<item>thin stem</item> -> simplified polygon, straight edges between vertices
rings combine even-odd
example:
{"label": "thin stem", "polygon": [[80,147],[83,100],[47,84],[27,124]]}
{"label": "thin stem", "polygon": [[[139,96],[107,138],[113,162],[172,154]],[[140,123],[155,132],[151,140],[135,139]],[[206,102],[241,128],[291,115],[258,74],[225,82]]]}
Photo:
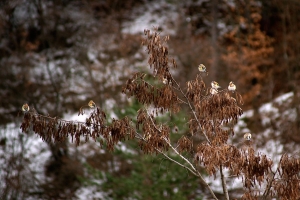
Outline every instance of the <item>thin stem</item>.
{"label": "thin stem", "polygon": [[200,173],[189,160],[188,160],[177,151],[170,143],[167,138],[164,138],[165,141],[169,146],[175,153],[176,154],[181,158],[189,165],[190,165],[192,169],[196,171],[197,175],[197,177],[199,177],[201,182],[208,188],[210,192],[214,199],[218,199],[217,198],[214,193],[213,191],[208,184],[204,179]]}
{"label": "thin stem", "polygon": [[220,170],[222,185],[223,190],[226,200],[229,200],[229,196],[226,184],[226,179],[223,172],[223,168],[221,164],[220,166]]}
{"label": "thin stem", "polygon": [[180,92],[185,98],[187,101],[187,103],[189,107],[192,111],[195,118],[197,122],[205,137],[209,144],[211,144],[211,143],[208,137],[204,131],[203,130],[200,122],[197,116],[195,111],[192,106],[189,100],[182,90],[180,86],[172,76],[172,79],[177,86]]}
{"label": "thin stem", "polygon": [[[169,160],[186,169],[196,176],[198,176],[196,171],[195,170],[188,167],[184,165],[173,159],[166,154],[162,151],[156,148],[155,149],[156,151],[160,153],[164,156]],[[135,131],[136,135],[135,137],[140,140],[145,141],[143,142],[147,142],[139,133]]]}
{"label": "thin stem", "polygon": [[268,183],[266,188],[263,194],[263,197],[266,198],[269,194],[272,184],[273,180],[274,182],[275,176],[279,168],[280,164],[279,162],[276,170],[277,171],[273,172],[271,171],[273,175],[269,182]]}
{"label": "thin stem", "polygon": [[[173,162],[190,171],[195,175],[200,178],[200,180],[209,190],[214,199],[217,199],[213,191],[204,179],[200,173],[189,160],[188,160],[183,156],[173,147],[168,139],[168,138],[165,137],[163,138],[168,145],[175,153],[176,154],[188,164],[191,168],[191,169],[174,160],[174,161],[171,160]],[[149,114],[148,111],[146,111],[148,116],[150,119],[152,123],[152,124],[157,131],[161,132],[155,125],[153,120]],[[163,154],[164,156],[170,160],[171,158],[169,159],[167,155],[164,155],[164,153],[161,151],[157,149],[155,149],[159,152]]]}
{"label": "thin stem", "polygon": [[[143,82],[149,85],[153,88],[156,88],[154,86],[144,80],[142,80]],[[188,103],[178,97],[177,97],[179,101],[181,101],[183,103],[188,105]],[[180,91],[178,88],[174,87],[171,85],[170,85],[172,88],[178,91]],[[173,80],[174,80],[174,79],[173,78]],[[177,83],[176,82],[176,84],[177,84]]]}
{"label": "thin stem", "polygon": [[199,177],[197,173],[197,172],[194,171],[190,168],[186,166],[171,158],[163,152],[161,150],[157,149],[155,150],[157,151],[167,158],[169,160],[182,167],[185,169],[186,169],[196,176]]}
{"label": "thin stem", "polygon": [[[38,113],[37,112],[33,112],[29,111],[30,112],[37,116],[38,116],[45,119],[53,120],[57,120],[57,121],[66,123],[79,124],[77,125],[81,124],[85,125],[86,123],[87,122],[76,121],[72,121],[59,118],[55,117],[46,116]],[[93,125],[103,128],[107,127],[108,126],[98,124],[91,122],[91,125]]]}

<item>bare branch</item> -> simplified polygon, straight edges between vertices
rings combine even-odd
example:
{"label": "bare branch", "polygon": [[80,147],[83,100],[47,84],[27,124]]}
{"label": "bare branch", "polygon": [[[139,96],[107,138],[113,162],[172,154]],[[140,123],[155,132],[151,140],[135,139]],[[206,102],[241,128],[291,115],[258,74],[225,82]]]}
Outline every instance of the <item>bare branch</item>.
{"label": "bare branch", "polygon": [[[157,152],[158,152],[164,156],[169,160],[186,169],[196,176],[198,177],[198,175],[196,171],[182,164],[168,156],[167,154],[160,150],[156,148],[155,148]],[[145,142],[147,142],[137,131],[136,134],[136,138]]]}
{"label": "bare branch", "polygon": [[197,175],[200,179],[200,180],[209,190],[214,199],[218,199],[217,198],[214,193],[213,191],[208,184],[204,179],[200,173],[189,160],[188,160],[177,151],[170,143],[167,138],[164,138],[165,141],[169,146],[175,153],[176,154],[181,158],[188,164],[190,165],[192,169],[196,171]]}
{"label": "bare branch", "polygon": [[226,179],[223,172],[223,168],[221,164],[220,166],[220,170],[222,185],[223,191],[225,195],[226,200],[229,200],[229,196],[226,184]]}
{"label": "bare branch", "polygon": [[188,98],[184,92],[182,90],[180,86],[172,76],[172,80],[174,81],[178,88],[180,92],[185,98],[187,101],[187,103],[189,107],[193,113],[194,116],[197,122],[199,127],[202,131],[202,132],[204,135],[208,143],[211,144],[211,142],[203,129],[199,120],[194,109],[193,108]]}
{"label": "bare branch", "polygon": [[[190,171],[195,175],[200,178],[200,180],[209,190],[211,194],[214,198],[215,199],[217,199],[213,191],[204,179],[200,173],[189,160],[188,160],[177,151],[170,143],[169,139],[164,137],[164,140],[175,153],[177,155],[182,159],[189,165],[190,165],[191,169],[174,160],[171,160],[173,162]],[[151,117],[147,111],[147,114],[151,120],[152,123],[156,130],[159,130],[157,131],[161,132],[156,126],[153,121]],[[163,152],[157,149],[156,150],[161,153],[167,158],[170,160],[171,158],[167,157]],[[228,191],[227,194],[228,196]]]}

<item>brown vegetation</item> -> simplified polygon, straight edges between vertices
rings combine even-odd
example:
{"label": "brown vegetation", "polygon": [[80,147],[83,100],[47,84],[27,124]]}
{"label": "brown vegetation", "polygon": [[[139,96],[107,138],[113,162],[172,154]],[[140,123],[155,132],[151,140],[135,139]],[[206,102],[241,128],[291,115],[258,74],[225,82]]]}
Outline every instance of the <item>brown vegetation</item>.
{"label": "brown vegetation", "polygon": [[[69,138],[78,145],[83,141],[92,139],[106,145],[108,150],[113,150],[115,145],[120,141],[137,139],[141,150],[145,153],[153,153],[162,155],[199,178],[200,182],[206,187],[209,194],[213,199],[217,199],[216,194],[204,179],[199,167],[203,167],[210,176],[215,176],[219,173],[223,188],[224,199],[229,199],[231,195],[227,188],[226,176],[223,169],[228,169],[233,176],[242,177],[244,185],[243,199],[252,199],[276,197],[282,199],[300,199],[300,183],[299,178],[300,162],[298,158],[283,155],[276,170],[272,169],[273,161],[265,155],[256,152],[248,138],[241,149],[234,145],[228,143],[228,138],[234,135],[233,126],[241,115],[243,110],[238,106],[242,101],[241,95],[237,92],[229,92],[226,88],[215,94],[208,93],[210,88],[206,86],[203,80],[207,74],[199,72],[194,80],[189,80],[184,88],[177,82],[170,72],[170,68],[176,68],[176,62],[169,57],[167,43],[169,36],[162,38],[157,31],[151,32],[145,29],[145,37],[142,44],[146,46],[149,57],[148,62],[153,71],[151,76],[158,80],[157,85],[152,85],[144,79],[146,74],[136,72],[126,83],[123,88],[123,92],[129,97],[134,96],[144,107],[138,111],[136,125],[127,117],[120,119],[114,119],[109,123],[104,112],[97,106],[92,105],[87,109],[92,109],[90,116],[83,122],[67,121],[38,114],[33,108],[25,112],[21,128],[23,132],[27,132],[31,129],[45,141],[58,143]],[[182,152],[192,150],[193,137],[182,136],[178,141],[178,148],[171,143],[170,137],[171,129],[168,125],[160,123],[156,118],[159,114],[169,113],[174,116],[181,109],[185,109],[191,114],[188,122],[190,134],[201,137],[201,141],[196,147],[196,152],[190,155],[193,161]],[[168,152],[173,152],[181,158],[181,163],[168,156]],[[79,115],[84,112],[84,107],[80,109]]]}

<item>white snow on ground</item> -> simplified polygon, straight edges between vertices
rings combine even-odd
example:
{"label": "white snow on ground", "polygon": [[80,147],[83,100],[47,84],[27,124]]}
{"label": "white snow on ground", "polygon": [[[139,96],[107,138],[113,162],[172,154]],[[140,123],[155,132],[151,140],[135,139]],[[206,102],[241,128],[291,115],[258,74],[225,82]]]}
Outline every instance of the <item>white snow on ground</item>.
{"label": "white snow on ground", "polygon": [[250,131],[247,126],[247,124],[245,120],[245,119],[250,118],[253,116],[254,112],[253,110],[247,110],[249,111],[245,111],[239,119],[237,123],[234,127],[234,131],[235,133],[239,133],[239,138],[241,135],[241,134],[245,133],[250,132]]}
{"label": "white snow on ground", "polygon": [[283,115],[290,118],[291,120],[295,120],[296,116],[295,113],[296,115],[295,111],[291,110],[289,110],[284,113],[279,113],[279,112],[278,108],[273,105],[276,104],[280,104],[278,105],[286,104],[290,104],[292,100],[293,94],[293,92],[289,92],[291,93],[287,93],[276,98],[273,102],[267,103],[263,105],[259,108],[260,115],[263,116],[262,119],[262,125],[265,126],[269,124],[270,124],[271,120],[277,119]]}
{"label": "white snow on ground", "polygon": [[[0,169],[5,166],[6,161],[11,154],[24,153],[24,157],[29,158],[31,162],[28,168],[35,173],[35,178],[41,181],[45,180],[44,171],[44,166],[50,155],[47,144],[35,135],[25,135],[20,131],[19,127],[9,123],[6,127],[1,127],[0,132],[0,138],[7,138],[6,148],[0,147],[0,155],[4,155],[0,159]],[[153,27],[161,27],[164,34],[172,35],[176,33],[176,20],[178,17],[178,11],[174,5],[166,3],[166,1],[153,1],[142,6],[133,13],[134,20],[129,22],[124,22],[123,26],[122,33],[127,34],[141,34],[144,29],[150,29]],[[100,79],[109,76],[116,84],[120,84],[118,77],[124,74],[129,74],[130,70],[124,71],[121,69],[128,64],[124,59],[116,60],[105,67],[105,71],[99,69],[103,67],[98,58],[104,59],[108,56],[103,51],[105,46],[100,41],[98,45],[90,44],[87,51],[87,56],[90,61],[95,64],[97,70],[93,70],[93,78]],[[58,74],[64,73],[56,67],[64,63],[70,63],[72,66],[72,77],[71,82],[66,85],[67,90],[75,91],[82,94],[81,99],[85,99],[86,97],[84,89],[91,86],[84,79],[89,75],[85,74],[81,75],[75,75],[83,72],[87,69],[72,58],[68,60],[64,60],[52,61],[48,63],[50,70]],[[283,116],[293,120],[297,119],[295,110],[287,110],[282,113],[273,104],[290,103],[293,93],[291,92],[277,98],[272,102],[263,105],[259,110],[263,125],[266,126],[274,119],[278,119]],[[78,146],[70,149],[70,154],[75,154],[80,151],[80,160],[85,163],[85,157],[95,154],[96,152],[105,153],[105,150],[101,149],[99,143],[91,140]],[[257,152],[266,153],[274,162],[273,170],[276,168],[283,150],[283,146],[277,141],[273,140],[269,140],[263,148],[257,148]],[[83,186],[76,193],[79,199],[104,199],[104,192],[99,192],[99,186]],[[243,133],[252,131],[247,126],[246,119],[252,117],[254,113],[253,109],[244,112],[234,129],[237,136],[242,137]],[[43,74],[49,81],[45,60],[39,56],[35,55],[30,55],[40,63],[36,67],[32,69],[31,73],[38,75]],[[219,177],[204,177],[214,190],[222,192],[222,185]],[[85,115],[70,114],[70,113],[65,114],[64,119],[75,121],[84,122],[91,110],[87,109]],[[227,178],[229,189],[242,187],[242,178]],[[139,52],[134,56],[140,61],[128,67],[133,68],[139,66],[145,66],[147,62]],[[267,129],[261,133],[252,133],[255,139],[263,139],[262,136],[270,134],[271,129]],[[116,148],[128,153],[136,153],[127,148],[123,143],[119,143]],[[116,103],[113,100],[109,99],[104,104],[110,111]],[[18,142],[20,135],[24,135],[24,149],[27,151],[21,152],[22,148]],[[111,111],[109,117],[118,119],[117,116]],[[101,186],[102,180],[92,180]],[[83,19],[81,14],[77,15],[78,19]],[[0,173],[0,181],[4,174]],[[218,26],[225,28],[222,23]],[[229,172],[224,170],[227,177]],[[60,55],[59,50],[55,55]],[[115,46],[111,46],[107,48],[115,48]],[[14,63],[19,62],[14,59]],[[118,165],[115,166],[117,171]],[[82,20],[84,24],[86,20]],[[110,66],[118,66],[113,68]]]}
{"label": "white snow on ground", "polygon": [[[84,186],[84,185],[76,191],[76,195],[78,198],[83,200],[88,199],[107,199],[107,195],[100,189],[101,185],[105,180],[105,175],[103,172],[104,179],[92,179],[89,181],[94,183],[92,185]],[[89,142],[84,142],[77,147],[73,144],[69,146],[71,147],[69,150],[70,154],[76,155],[80,159],[82,163],[85,163],[87,157],[95,155],[96,153],[100,153],[104,154],[106,151],[100,147],[99,143],[92,140],[88,141]],[[87,108],[85,113],[83,115],[73,114],[66,114],[63,119],[79,122],[85,122],[85,119],[88,117],[92,110]],[[120,150],[126,153],[135,154],[137,153],[129,148],[124,144],[120,141],[115,148]],[[119,171],[121,163],[117,160],[114,160],[113,166],[111,167],[112,171]],[[115,102],[114,100],[109,100],[105,102],[105,104],[107,109],[112,109]],[[111,119],[113,118],[117,119],[117,116],[110,110],[111,116],[110,114]],[[70,144],[72,139],[69,138]],[[84,141],[84,138],[81,139]],[[107,120],[110,121],[112,120]]]}
{"label": "white snow on ground", "polygon": [[[5,180],[6,173],[5,172],[7,169],[14,170],[17,165],[20,165],[24,167],[24,169],[20,171],[11,172],[8,177],[15,175],[20,172],[20,177],[26,176],[26,179],[30,179],[31,183],[27,184],[31,184],[36,181],[43,183],[43,180],[45,180],[44,171],[44,166],[47,160],[50,158],[51,154],[46,143],[40,138],[35,135],[28,135],[23,132],[22,134],[18,124],[12,123],[0,127],[0,139],[5,139],[6,141],[5,146],[0,146],[0,180]],[[15,155],[17,160],[14,162],[10,163],[11,160]],[[0,191],[6,186],[0,184]],[[22,181],[27,181],[25,180],[19,180]]]}
{"label": "white snow on ground", "polygon": [[133,16],[137,16],[139,17],[134,17],[135,19],[131,22],[125,22],[123,28],[122,33],[138,34],[143,32],[145,28],[146,29],[150,29],[153,27],[159,27],[163,29],[163,33],[169,35],[174,35],[176,32],[175,22],[178,17],[178,10],[176,10],[176,6],[172,4],[168,4],[166,1],[162,0],[163,1],[154,1],[146,4],[140,7],[140,8],[133,12]]}
{"label": "white snow on ground", "polygon": [[99,186],[95,185],[97,186],[94,186],[82,187],[76,191],[76,195],[78,198],[79,199],[85,200],[88,199],[107,199],[107,195],[105,195],[103,191],[99,191]]}

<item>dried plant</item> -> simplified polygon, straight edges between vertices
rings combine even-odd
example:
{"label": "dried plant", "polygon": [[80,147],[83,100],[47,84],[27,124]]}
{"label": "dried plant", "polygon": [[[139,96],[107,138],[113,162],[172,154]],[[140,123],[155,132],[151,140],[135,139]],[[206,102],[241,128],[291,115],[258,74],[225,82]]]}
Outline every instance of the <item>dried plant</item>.
{"label": "dried plant", "polygon": [[[114,146],[120,141],[137,139],[141,150],[147,154],[161,154],[171,161],[184,168],[199,178],[200,182],[207,188],[211,198],[217,199],[215,192],[205,180],[200,170],[204,168],[209,176],[220,176],[225,200],[229,198],[235,194],[229,194],[226,179],[225,169],[229,171],[231,177],[241,177],[243,181],[244,193],[241,199],[254,199],[276,197],[282,199],[300,199],[300,183],[299,179],[300,165],[300,159],[283,155],[276,171],[272,170],[273,161],[265,155],[257,152],[253,148],[250,134],[246,136],[241,149],[238,144],[234,145],[229,143],[229,138],[235,135],[233,128],[244,111],[239,107],[243,102],[241,95],[236,91],[231,91],[227,89],[219,90],[212,85],[213,88],[206,86],[204,80],[207,75],[204,69],[193,80],[188,81],[183,88],[174,78],[169,69],[177,67],[175,60],[170,58],[167,43],[169,36],[163,37],[156,31],[144,30],[145,37],[141,43],[146,47],[149,57],[148,62],[152,71],[152,75],[157,81],[153,85],[145,80],[146,74],[138,72],[129,78],[121,91],[129,97],[135,97],[137,101],[144,105],[137,113],[136,124],[129,118],[107,120],[106,114],[91,100],[87,106],[81,108],[79,114],[83,114],[85,109],[91,109],[91,113],[85,122],[68,121],[38,114],[25,103],[23,123],[20,127],[24,133],[31,129],[45,141],[60,142],[69,138],[78,145],[83,141],[91,139],[98,141],[109,150],[114,150]],[[160,123],[157,117],[162,114],[168,113],[174,116],[181,108],[191,113],[187,122],[190,134],[181,137],[176,144],[172,144],[170,137],[172,129],[169,125]],[[173,152],[181,158],[181,162],[175,160],[168,156],[168,152]],[[192,141],[195,137],[200,138],[200,143],[196,144]]]}

